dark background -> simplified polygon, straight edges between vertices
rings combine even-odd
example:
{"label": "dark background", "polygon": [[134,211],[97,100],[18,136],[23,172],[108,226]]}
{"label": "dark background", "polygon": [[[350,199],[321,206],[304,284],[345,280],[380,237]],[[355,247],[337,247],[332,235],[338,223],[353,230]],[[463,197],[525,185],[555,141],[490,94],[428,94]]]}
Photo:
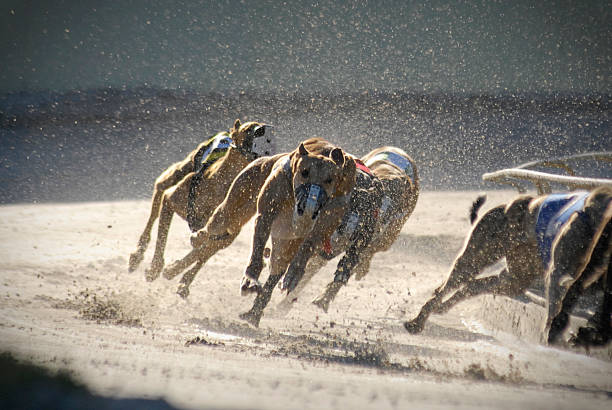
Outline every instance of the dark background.
{"label": "dark background", "polygon": [[[418,2],[405,1],[319,2],[226,1],[214,2],[122,1],[19,1],[2,1],[0,11],[0,202],[103,200],[149,197],[154,179],[165,167],[185,156],[203,138],[230,127],[235,118],[271,122],[283,150],[295,149],[300,140],[313,136],[326,137],[359,156],[383,144],[398,145],[412,155],[419,165],[425,189],[489,189],[497,187],[480,182],[482,173],[541,158],[612,149],[610,133],[612,60],[610,1],[500,1]],[[610,168],[583,167],[583,173],[611,177]]]}

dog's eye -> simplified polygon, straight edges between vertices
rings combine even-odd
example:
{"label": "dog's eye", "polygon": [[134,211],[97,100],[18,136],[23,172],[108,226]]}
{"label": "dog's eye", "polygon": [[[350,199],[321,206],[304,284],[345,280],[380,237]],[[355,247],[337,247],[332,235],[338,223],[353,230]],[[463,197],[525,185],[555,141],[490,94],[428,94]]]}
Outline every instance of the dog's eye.
{"label": "dog's eye", "polygon": [[303,170],[301,173],[301,176],[304,178],[308,178],[309,174],[309,170],[305,169],[307,170]]}
{"label": "dog's eye", "polygon": [[323,182],[326,184],[330,184],[332,183],[332,179],[331,177],[327,179]]}

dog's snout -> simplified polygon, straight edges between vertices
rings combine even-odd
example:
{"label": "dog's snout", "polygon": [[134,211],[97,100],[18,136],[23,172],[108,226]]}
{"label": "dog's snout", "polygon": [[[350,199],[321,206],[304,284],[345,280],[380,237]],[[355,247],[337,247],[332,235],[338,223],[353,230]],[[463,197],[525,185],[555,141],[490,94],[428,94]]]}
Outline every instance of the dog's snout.
{"label": "dog's snout", "polygon": [[[262,137],[265,135],[265,126],[259,126],[261,127],[257,127],[254,132],[254,136],[255,138]],[[268,138],[267,142],[270,142]]]}
{"label": "dog's snout", "polygon": [[327,194],[319,185],[313,184],[302,184],[297,188],[295,193],[296,203],[296,209],[298,216],[302,216],[306,213],[310,215],[314,220],[318,215],[318,213],[322,207],[327,201]]}

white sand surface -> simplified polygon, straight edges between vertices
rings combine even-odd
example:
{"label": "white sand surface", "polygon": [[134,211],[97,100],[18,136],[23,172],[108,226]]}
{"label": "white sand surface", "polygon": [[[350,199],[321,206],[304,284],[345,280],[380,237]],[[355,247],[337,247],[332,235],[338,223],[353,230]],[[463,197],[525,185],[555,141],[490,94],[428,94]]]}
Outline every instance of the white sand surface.
{"label": "white sand surface", "polygon": [[[413,317],[430,294],[443,280],[469,229],[468,210],[477,192],[422,192],[416,209],[393,248],[374,257],[370,273],[361,281],[350,281],[325,313],[310,303],[330,279],[337,260],[331,261],[304,290],[288,314],[276,308],[284,295],[276,292],[257,330],[243,323],[237,316],[250,308],[253,298],[239,296],[239,282],[250,251],[252,224],[247,225],[234,243],[210,259],[193,283],[189,299],[183,300],[175,293],[179,279],[145,282],[144,269],[151,259],[153,242],[139,270],[127,273],[127,258],[134,249],[149,212],[149,201],[57,204],[8,205],[0,207],[0,347],[19,358],[53,370],[66,370],[98,395],[126,398],[162,398],[178,408],[209,409],[397,409],[405,408],[602,409],[612,406],[612,359],[608,349],[586,351],[544,346],[537,343],[541,308],[501,297],[483,296],[463,302],[444,315],[433,315],[421,335],[409,335],[403,328],[402,321]],[[168,242],[166,264],[184,255],[190,248],[187,223],[175,217]],[[514,191],[490,192],[485,209],[514,197]]]}

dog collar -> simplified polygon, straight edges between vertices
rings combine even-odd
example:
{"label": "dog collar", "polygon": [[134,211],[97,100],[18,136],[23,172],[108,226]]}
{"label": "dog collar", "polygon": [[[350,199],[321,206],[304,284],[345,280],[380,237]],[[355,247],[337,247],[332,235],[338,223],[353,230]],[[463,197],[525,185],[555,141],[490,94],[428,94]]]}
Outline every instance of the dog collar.
{"label": "dog collar", "polygon": [[365,163],[360,160],[361,159],[354,158],[354,159],[356,166],[357,169],[360,170],[364,172],[370,176],[374,177],[373,173],[372,172]]}

